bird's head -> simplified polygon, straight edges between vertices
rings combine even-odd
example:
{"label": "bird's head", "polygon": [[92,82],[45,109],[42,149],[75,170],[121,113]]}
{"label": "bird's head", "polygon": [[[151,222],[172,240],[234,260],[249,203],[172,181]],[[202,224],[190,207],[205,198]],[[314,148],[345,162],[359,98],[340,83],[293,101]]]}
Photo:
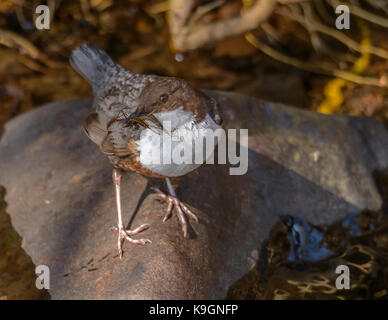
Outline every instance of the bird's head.
{"label": "bird's head", "polygon": [[136,74],[124,68],[112,60],[107,53],[94,44],[85,44],[73,50],[70,60],[71,66],[89,82],[92,87],[94,95],[94,104],[97,112],[105,115],[107,125],[112,120],[121,122],[124,128],[143,126],[147,127],[152,126],[162,129],[160,114],[167,115],[164,119],[176,121],[176,117],[195,117],[195,121],[201,121],[206,115],[214,101],[199,90],[194,89],[185,81],[178,78]]}

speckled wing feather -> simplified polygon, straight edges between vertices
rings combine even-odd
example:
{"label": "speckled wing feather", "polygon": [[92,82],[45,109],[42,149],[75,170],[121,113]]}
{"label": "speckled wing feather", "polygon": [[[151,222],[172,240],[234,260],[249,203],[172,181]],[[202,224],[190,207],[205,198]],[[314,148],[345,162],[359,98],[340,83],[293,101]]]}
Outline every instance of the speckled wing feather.
{"label": "speckled wing feather", "polygon": [[119,157],[131,155],[133,152],[133,150],[130,150],[129,145],[130,141],[138,137],[139,133],[135,129],[131,128],[123,128],[122,121],[114,119],[109,123],[108,128],[108,132],[105,138],[101,144],[100,147],[103,152],[107,154],[119,156]]}
{"label": "speckled wing feather", "polygon": [[107,134],[107,132],[106,127],[103,126],[99,120],[99,117],[97,113],[93,113],[88,116],[85,119],[83,124],[83,128],[86,134],[92,141],[98,145],[101,145]]}
{"label": "speckled wing feather", "polygon": [[133,138],[138,137],[139,133],[131,128],[122,128],[122,122],[117,120],[112,120],[106,125],[102,124],[105,122],[100,120],[102,114],[95,113],[91,113],[85,120],[83,126],[85,132],[90,139],[99,146],[102,152],[108,155],[113,155],[121,157],[130,155],[134,152],[128,148],[128,144]]}

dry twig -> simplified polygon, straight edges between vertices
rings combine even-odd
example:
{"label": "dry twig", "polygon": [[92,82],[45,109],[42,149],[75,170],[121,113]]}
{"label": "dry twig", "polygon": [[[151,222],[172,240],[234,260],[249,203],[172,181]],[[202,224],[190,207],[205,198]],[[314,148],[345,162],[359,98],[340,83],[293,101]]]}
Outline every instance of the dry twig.
{"label": "dry twig", "polygon": [[[275,13],[280,15],[285,16],[301,24],[305,27],[311,30],[320,32],[329,36],[341,42],[349,48],[358,52],[361,52],[361,45],[355,41],[351,38],[345,35],[344,33],[329,27],[320,23],[316,20],[311,19],[305,15],[300,15],[296,13],[291,11],[284,7],[282,7],[275,10]],[[388,51],[382,48],[372,46],[362,49],[366,52],[385,59],[388,59]]]}
{"label": "dry twig", "polygon": [[[388,28],[388,19],[378,15],[372,13],[350,2],[345,4],[349,7],[349,10],[352,14],[370,22],[379,25],[383,27]],[[336,0],[329,0],[330,5],[333,7],[337,7],[337,6],[342,4],[340,1]]]}
{"label": "dry twig", "polygon": [[267,20],[272,13],[277,3],[277,0],[257,0],[255,4],[249,9],[242,11],[240,16],[218,21],[208,24],[199,24],[193,25],[187,24],[189,17],[194,5],[194,0],[188,0],[184,1],[180,0],[170,0],[169,22],[173,43],[176,49],[182,51],[186,51],[196,49],[204,45],[224,38],[229,36],[238,35],[254,29]]}
{"label": "dry twig", "polygon": [[248,41],[258,49],[262,51],[262,52],[279,61],[307,71],[335,77],[341,78],[348,81],[362,85],[369,85],[381,87],[388,88],[387,79],[384,77],[379,78],[365,77],[349,72],[337,69],[328,69],[321,66],[305,62],[295,58],[291,57],[279,52],[263,43],[256,38],[252,33],[245,34],[245,36]]}
{"label": "dry twig", "polygon": [[11,31],[0,29],[0,44],[4,45],[10,48],[16,48],[20,50],[22,54],[26,54],[32,58],[38,60],[43,63],[47,66],[51,68],[60,68],[64,66],[62,64],[51,60],[43,53],[32,43],[23,37]]}

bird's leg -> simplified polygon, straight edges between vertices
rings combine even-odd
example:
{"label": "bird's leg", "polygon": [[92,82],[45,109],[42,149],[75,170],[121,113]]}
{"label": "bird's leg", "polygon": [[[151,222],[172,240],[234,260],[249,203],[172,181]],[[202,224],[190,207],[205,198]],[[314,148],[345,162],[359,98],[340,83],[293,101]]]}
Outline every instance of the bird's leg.
{"label": "bird's leg", "polygon": [[151,243],[150,239],[133,239],[130,237],[139,233],[149,228],[149,225],[143,224],[133,230],[125,230],[122,220],[121,203],[120,191],[122,175],[118,169],[113,169],[112,177],[115,188],[115,196],[117,209],[118,219],[118,226],[111,229],[118,233],[118,247],[120,259],[122,259],[123,252],[122,247],[123,241],[126,240],[130,242],[130,243],[143,245],[147,243]]}
{"label": "bird's leg", "polygon": [[181,224],[184,237],[187,238],[188,234],[188,226],[186,216],[187,215],[193,219],[198,223],[198,219],[194,213],[181,201],[177,197],[171,182],[170,178],[165,178],[165,179],[169,193],[169,195],[165,194],[158,188],[154,187],[152,188],[156,193],[159,197],[168,203],[167,211],[164,217],[163,222],[164,222],[171,216],[173,208],[175,208],[178,218]]}

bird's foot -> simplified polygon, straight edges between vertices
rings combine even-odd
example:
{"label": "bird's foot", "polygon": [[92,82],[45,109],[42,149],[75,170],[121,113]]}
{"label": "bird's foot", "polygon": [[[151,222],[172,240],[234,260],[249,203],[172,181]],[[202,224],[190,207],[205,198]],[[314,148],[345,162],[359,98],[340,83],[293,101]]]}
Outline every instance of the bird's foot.
{"label": "bird's foot", "polygon": [[163,219],[164,223],[172,214],[173,209],[175,208],[179,220],[181,224],[184,237],[187,238],[188,236],[188,225],[186,219],[186,215],[190,217],[198,223],[198,219],[196,215],[181,201],[175,196],[169,195],[161,191],[159,188],[153,187],[152,189],[155,191],[157,196],[158,196],[168,204],[167,211]]}
{"label": "bird's foot", "polygon": [[122,246],[124,241],[126,240],[131,243],[133,244],[144,245],[147,243],[152,243],[151,240],[147,239],[134,239],[130,237],[134,235],[135,235],[149,228],[149,225],[145,224],[142,224],[142,225],[138,227],[133,230],[127,230],[122,226],[119,225],[118,227],[112,227],[111,230],[117,233],[118,233],[118,247],[120,259],[122,259],[123,253]]}

